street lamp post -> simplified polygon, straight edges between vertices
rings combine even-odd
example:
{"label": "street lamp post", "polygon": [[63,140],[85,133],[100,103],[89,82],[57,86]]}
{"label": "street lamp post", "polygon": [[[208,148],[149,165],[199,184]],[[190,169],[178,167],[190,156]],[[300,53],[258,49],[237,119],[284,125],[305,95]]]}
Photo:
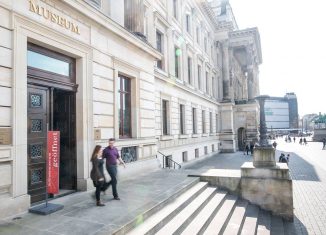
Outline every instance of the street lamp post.
{"label": "street lamp post", "polygon": [[256,146],[254,150],[253,159],[253,165],[258,168],[271,167],[275,167],[276,164],[275,159],[275,150],[272,146],[272,145],[268,143],[267,134],[267,129],[265,115],[265,100],[270,97],[268,96],[260,96],[256,97],[256,99],[259,103],[260,109],[260,127],[259,129],[260,133],[259,146]]}
{"label": "street lamp post", "polygon": [[266,147],[271,145],[268,144],[267,133],[267,128],[266,124],[265,111],[264,107],[265,105],[265,100],[270,97],[268,96],[259,96],[255,98],[258,100],[260,108],[260,137],[259,144],[261,147],[266,146]]}

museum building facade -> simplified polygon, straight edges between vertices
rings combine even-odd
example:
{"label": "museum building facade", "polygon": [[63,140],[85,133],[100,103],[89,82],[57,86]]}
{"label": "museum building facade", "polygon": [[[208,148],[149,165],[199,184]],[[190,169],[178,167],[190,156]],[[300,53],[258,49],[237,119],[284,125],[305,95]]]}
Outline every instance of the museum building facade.
{"label": "museum building facade", "polygon": [[90,155],[96,143],[106,147],[109,138],[115,138],[117,146],[127,164],[126,170],[121,170],[121,177],[133,177],[139,173],[157,169],[163,165],[162,159],[166,156],[181,165],[222,151],[233,152],[242,148],[243,142],[256,140],[258,133],[258,106],[253,97],[259,95],[258,66],[262,62],[259,35],[257,28],[239,30],[228,1],[135,0],[125,1],[86,0],[0,0],[0,172],[0,205],[1,217],[7,217],[26,210],[33,204],[44,200],[46,182],[47,130],[60,131],[60,159],[59,186],[61,194],[94,189],[90,177]]}

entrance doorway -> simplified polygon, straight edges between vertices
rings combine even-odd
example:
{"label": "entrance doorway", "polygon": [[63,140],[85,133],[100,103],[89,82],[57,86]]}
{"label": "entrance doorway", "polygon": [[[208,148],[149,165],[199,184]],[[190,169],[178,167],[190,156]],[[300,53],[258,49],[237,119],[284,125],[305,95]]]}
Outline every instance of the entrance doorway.
{"label": "entrance doorway", "polygon": [[[67,57],[63,55],[29,43],[28,48],[28,79],[27,90],[28,114],[28,134],[27,138],[28,150],[28,192],[31,197],[31,202],[34,203],[45,199],[46,186],[47,130],[51,130],[60,131],[60,154],[59,177],[59,191],[76,190],[77,178],[76,145],[76,88],[74,73],[75,63],[74,59]],[[61,70],[52,70],[57,66],[61,69],[65,65],[68,69]],[[42,59],[42,62],[35,62],[34,59]],[[55,65],[56,61],[59,64]]]}
{"label": "entrance doorway", "polygon": [[237,133],[238,139],[238,147],[240,151],[244,151],[245,149],[246,142],[245,144],[246,138],[246,129],[242,127],[240,128],[239,128]]}

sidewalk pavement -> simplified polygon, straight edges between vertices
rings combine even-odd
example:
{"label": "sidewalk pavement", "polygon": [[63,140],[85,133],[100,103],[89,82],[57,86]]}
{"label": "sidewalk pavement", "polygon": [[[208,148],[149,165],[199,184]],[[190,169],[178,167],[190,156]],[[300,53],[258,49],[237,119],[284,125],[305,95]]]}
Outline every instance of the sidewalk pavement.
{"label": "sidewalk pavement", "polygon": [[121,201],[114,200],[111,192],[111,188],[109,188],[106,195],[101,194],[101,198],[106,205],[103,207],[95,207],[95,201],[94,192],[79,192],[53,200],[50,202],[64,205],[64,209],[50,215],[45,216],[28,213],[20,215],[21,219],[14,219],[0,220],[0,234],[20,235],[34,235],[67,234],[72,235],[76,234],[80,235],[101,234],[110,234],[117,229],[121,227],[142,212],[148,210],[159,202],[167,198],[181,187],[187,185],[196,179],[187,177],[187,173],[183,171],[162,170],[140,175],[132,179],[118,182],[118,190]]}
{"label": "sidewalk pavement", "polygon": [[140,214],[167,198],[179,189],[191,183],[196,179],[192,177],[187,177],[187,174],[200,173],[212,168],[233,169],[239,169],[243,162],[251,159],[252,157],[235,154],[216,154],[208,158],[189,165],[180,170],[159,170],[135,176],[134,178],[118,182],[118,189],[120,201],[113,200],[111,192],[111,188],[107,190],[107,195],[101,195],[101,199],[107,205],[104,207],[95,207],[94,191],[90,192],[79,192],[53,200],[50,202],[64,205],[64,209],[50,215],[45,216],[28,213],[4,220],[0,220],[0,235],[14,234],[31,235],[46,234],[44,235],[57,234],[81,235],[98,234],[110,234]]}
{"label": "sidewalk pavement", "polygon": [[[118,182],[118,190],[121,201],[112,200],[111,189],[102,198],[106,206],[104,207],[95,207],[95,200],[92,196],[94,192],[79,192],[60,198],[53,200],[53,203],[59,203],[65,205],[64,209],[48,216],[41,216],[28,213],[20,216],[22,219],[14,219],[0,220],[0,235],[7,234],[22,234],[26,235],[33,234],[67,234],[72,235],[76,234],[80,235],[87,234],[110,234],[117,229],[121,227],[129,221],[158,203],[167,198],[177,190],[189,184],[195,179],[191,177],[187,177],[188,174],[201,173],[209,169],[215,168],[220,169],[239,169],[244,162],[248,161],[252,161],[252,157],[243,154],[243,151],[231,154],[216,154],[202,161],[190,164],[180,170],[160,170],[153,172],[145,173],[124,181]],[[315,163],[311,162],[306,156],[310,154],[301,151],[297,152],[284,146],[280,145],[280,150],[289,152],[291,156],[289,167],[293,181],[295,216],[294,223],[287,224],[289,234],[325,234],[326,228],[326,167],[320,167]],[[277,159],[280,153],[278,150],[276,156]],[[313,150],[311,154],[316,154]]]}

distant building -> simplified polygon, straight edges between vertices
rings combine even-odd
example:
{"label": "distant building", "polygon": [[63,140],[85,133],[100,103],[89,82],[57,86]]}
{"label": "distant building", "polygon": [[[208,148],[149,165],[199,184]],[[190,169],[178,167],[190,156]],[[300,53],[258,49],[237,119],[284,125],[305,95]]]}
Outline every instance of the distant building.
{"label": "distant building", "polygon": [[305,115],[301,118],[299,123],[299,127],[302,131],[303,132],[313,131],[314,129],[314,125],[315,125],[314,121],[318,116],[318,114],[307,114]]}
{"label": "distant building", "polygon": [[273,130],[298,130],[299,126],[298,106],[297,102],[297,98],[295,93],[286,93],[285,97],[271,97],[266,100],[265,106],[266,124],[268,129]]}

